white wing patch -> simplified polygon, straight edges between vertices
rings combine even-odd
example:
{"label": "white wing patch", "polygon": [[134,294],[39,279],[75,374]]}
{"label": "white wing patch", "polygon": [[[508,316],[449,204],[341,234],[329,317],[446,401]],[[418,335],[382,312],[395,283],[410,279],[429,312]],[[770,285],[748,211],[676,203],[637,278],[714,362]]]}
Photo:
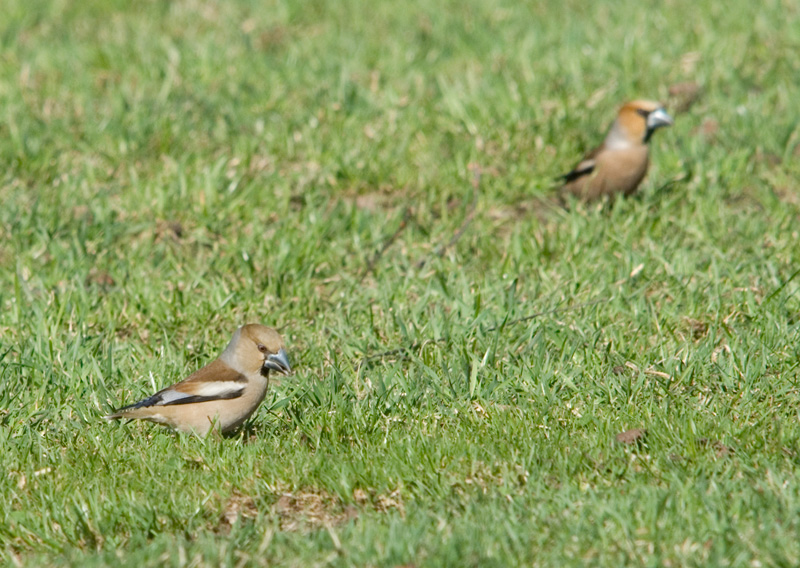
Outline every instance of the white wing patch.
{"label": "white wing patch", "polygon": [[244,390],[247,385],[245,382],[233,381],[221,381],[215,382],[201,383],[193,388],[193,396],[214,397],[228,395]]}
{"label": "white wing patch", "polygon": [[217,382],[199,383],[192,386],[192,392],[182,392],[174,390],[168,390],[162,393],[158,405],[165,405],[174,404],[184,399],[197,397],[210,398],[220,398],[224,397],[231,398],[230,395],[240,392],[246,388],[246,383],[242,382],[225,381],[223,382]]}

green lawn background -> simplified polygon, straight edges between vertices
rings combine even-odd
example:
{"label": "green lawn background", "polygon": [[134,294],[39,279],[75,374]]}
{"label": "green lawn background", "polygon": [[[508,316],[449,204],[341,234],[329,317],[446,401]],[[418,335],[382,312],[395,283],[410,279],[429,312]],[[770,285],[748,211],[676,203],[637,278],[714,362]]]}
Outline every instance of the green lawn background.
{"label": "green lawn background", "polygon": [[[0,16],[0,262],[0,562],[10,565],[249,566],[791,566],[800,563],[798,379],[800,292],[800,98],[800,5],[792,1],[450,2],[264,2],[7,0]],[[243,433],[225,440],[178,435],[148,424],[106,424],[101,415],[183,377],[216,357],[238,324],[262,322],[282,329],[297,373],[276,385]],[[607,206],[554,207],[553,180],[601,139],[620,102],[638,97],[666,101],[677,123],[653,137],[651,169],[638,197]],[[646,436],[630,446],[615,441],[616,433],[645,428]]]}

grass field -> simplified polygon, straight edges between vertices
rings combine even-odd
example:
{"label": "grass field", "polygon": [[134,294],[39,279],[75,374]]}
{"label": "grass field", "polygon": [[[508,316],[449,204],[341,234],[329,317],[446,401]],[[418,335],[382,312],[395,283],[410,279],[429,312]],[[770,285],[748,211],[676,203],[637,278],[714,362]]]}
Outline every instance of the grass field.
{"label": "grass field", "polygon": [[[797,3],[699,0],[522,3],[503,0],[426,2],[220,1],[7,0],[0,21],[0,413],[0,565],[38,566],[787,566],[800,565],[800,125],[800,7]],[[184,436],[146,423],[105,423],[101,416],[179,379],[218,356],[236,326],[256,321],[282,329],[296,373],[277,384],[243,431],[229,438]],[[677,123],[653,137],[651,170],[637,197],[608,205],[553,206],[553,180],[602,138],[619,104],[634,97],[665,100]],[[615,437],[631,428],[647,432],[628,445]]]}

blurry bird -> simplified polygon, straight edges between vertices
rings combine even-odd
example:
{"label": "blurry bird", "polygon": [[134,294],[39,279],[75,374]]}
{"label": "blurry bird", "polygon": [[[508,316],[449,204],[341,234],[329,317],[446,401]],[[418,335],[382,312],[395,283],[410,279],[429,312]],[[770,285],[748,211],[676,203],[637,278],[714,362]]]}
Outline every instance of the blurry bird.
{"label": "blurry bird", "polygon": [[291,370],[283,339],[274,329],[259,324],[248,324],[238,329],[218,359],[192,374],[184,380],[164,389],[149,397],[106,416],[106,420],[119,419],[142,419],[169,426],[177,430],[205,435],[213,428],[225,433],[237,428],[255,411],[265,397],[268,387],[270,371],[288,375]]}
{"label": "blurry bird", "polygon": [[573,170],[561,178],[565,182],[560,192],[560,196],[572,195],[583,200],[592,200],[621,193],[627,196],[634,193],[645,176],[649,163],[649,154],[648,143],[654,131],[658,128],[673,125],[673,120],[659,103],[649,101],[639,100],[630,102],[622,106],[602,145],[586,155],[581,162],[577,164]]}

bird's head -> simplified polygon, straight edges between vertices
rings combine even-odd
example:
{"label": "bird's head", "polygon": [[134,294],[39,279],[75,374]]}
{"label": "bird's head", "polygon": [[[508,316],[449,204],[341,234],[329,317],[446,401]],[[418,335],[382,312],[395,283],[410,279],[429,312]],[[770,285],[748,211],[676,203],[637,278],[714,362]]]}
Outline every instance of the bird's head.
{"label": "bird's head", "polygon": [[606,140],[606,145],[611,148],[625,148],[648,143],[654,131],[659,128],[673,125],[673,120],[660,103],[644,100],[636,100],[625,104],[620,109]]}
{"label": "bird's head", "polygon": [[286,375],[292,372],[291,367],[282,337],[277,331],[269,327],[258,324],[246,324],[237,331],[223,354],[223,358],[229,358],[235,360],[237,369],[246,373],[255,373],[259,372],[264,375],[271,371]]}

